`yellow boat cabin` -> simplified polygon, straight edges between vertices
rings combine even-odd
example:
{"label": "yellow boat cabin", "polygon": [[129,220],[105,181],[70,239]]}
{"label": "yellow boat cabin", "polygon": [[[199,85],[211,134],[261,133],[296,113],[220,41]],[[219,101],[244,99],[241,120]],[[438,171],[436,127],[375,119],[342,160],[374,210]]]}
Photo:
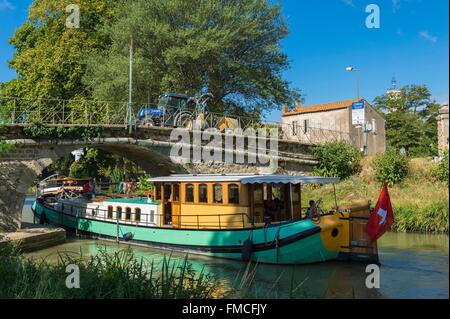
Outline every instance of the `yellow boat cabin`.
{"label": "yellow boat cabin", "polygon": [[335,183],[340,179],[301,176],[267,175],[172,175],[170,176],[149,179],[154,183],[153,199],[162,204],[158,210],[161,216],[163,225],[179,228],[212,228],[219,229],[242,228],[260,226],[269,223],[276,223],[301,219],[306,217],[305,208],[300,205],[302,201],[301,192],[302,184],[313,183]]}

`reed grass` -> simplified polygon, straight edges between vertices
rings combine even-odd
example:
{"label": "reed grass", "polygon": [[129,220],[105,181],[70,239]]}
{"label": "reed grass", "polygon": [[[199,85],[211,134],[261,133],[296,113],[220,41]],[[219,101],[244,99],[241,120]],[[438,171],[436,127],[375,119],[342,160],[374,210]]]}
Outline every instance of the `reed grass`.
{"label": "reed grass", "polygon": [[[213,298],[220,287],[218,282],[204,272],[196,273],[186,258],[181,262],[175,262],[169,257],[165,257],[161,265],[157,266],[144,260],[135,258],[131,250],[127,249],[108,254],[105,249],[101,249],[99,253],[86,259],[80,254],[74,254],[60,253],[57,262],[52,264],[42,260],[39,261],[24,257],[14,245],[3,245],[0,249],[0,298],[53,299],[200,299]],[[66,279],[69,274],[66,270],[67,265],[78,265],[80,272],[80,289],[70,289],[66,287]]]}

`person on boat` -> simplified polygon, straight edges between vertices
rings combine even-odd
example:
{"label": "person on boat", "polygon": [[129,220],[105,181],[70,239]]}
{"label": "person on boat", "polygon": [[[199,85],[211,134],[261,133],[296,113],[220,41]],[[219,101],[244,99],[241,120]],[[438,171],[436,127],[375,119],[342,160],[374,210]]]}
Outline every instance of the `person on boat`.
{"label": "person on boat", "polygon": [[153,203],[152,195],[149,193],[147,197],[147,203]]}
{"label": "person on boat", "polygon": [[93,197],[95,197],[96,193],[96,191],[95,182],[92,180],[90,180],[89,183],[89,194]]}
{"label": "person on boat", "polygon": [[82,192],[84,193],[88,193],[90,188],[88,187],[90,187],[89,182],[85,182],[87,183],[83,184],[82,188]]}
{"label": "person on boat", "polygon": [[315,215],[317,210],[316,204],[314,200],[310,200],[309,202],[309,206],[306,212],[307,218],[312,220]]}

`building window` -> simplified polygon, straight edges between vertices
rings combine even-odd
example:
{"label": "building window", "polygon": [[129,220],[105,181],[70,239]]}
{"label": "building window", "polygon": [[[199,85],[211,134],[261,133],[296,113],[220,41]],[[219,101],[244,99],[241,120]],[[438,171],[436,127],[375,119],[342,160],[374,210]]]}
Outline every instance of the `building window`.
{"label": "building window", "polygon": [[200,184],[199,187],[199,202],[202,203],[208,203],[208,188],[206,184]]}
{"label": "building window", "polygon": [[173,187],[174,194],[173,195],[173,201],[178,202],[180,201],[179,196],[180,191],[179,190],[179,184],[174,184]]}
{"label": "building window", "polygon": [[305,119],[304,122],[304,133],[306,134],[308,132],[310,124],[309,123],[309,119]]}
{"label": "building window", "polygon": [[376,121],[375,119],[372,119],[372,132],[375,133],[377,132]]}
{"label": "building window", "polygon": [[216,203],[223,203],[222,189],[222,185],[220,184],[214,184],[213,189],[213,202]]}
{"label": "building window", "polygon": [[107,211],[107,218],[109,219],[113,219],[113,208],[112,206],[108,206]]}
{"label": "building window", "polygon": [[122,207],[118,206],[117,208],[116,206],[116,217],[117,219],[121,219],[122,217]]}
{"label": "building window", "polygon": [[141,220],[141,209],[139,208],[135,208],[135,220],[136,222],[140,222]]}
{"label": "building window", "polygon": [[186,195],[185,201],[188,202],[193,203],[194,201],[194,188],[193,184],[187,184],[185,188],[186,188],[185,197]]}
{"label": "building window", "polygon": [[131,208],[127,207],[125,209],[125,219],[127,220],[131,220]]}
{"label": "building window", "polygon": [[229,185],[228,186],[228,203],[235,204],[239,204],[239,186],[236,184],[231,184]]}
{"label": "building window", "polygon": [[298,123],[297,121],[293,121],[292,124],[292,135],[295,136],[298,134]]}

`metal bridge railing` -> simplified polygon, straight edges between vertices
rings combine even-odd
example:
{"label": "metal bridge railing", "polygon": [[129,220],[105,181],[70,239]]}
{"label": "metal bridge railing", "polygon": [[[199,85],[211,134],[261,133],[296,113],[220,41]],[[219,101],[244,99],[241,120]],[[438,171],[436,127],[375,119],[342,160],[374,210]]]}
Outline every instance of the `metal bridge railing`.
{"label": "metal bridge railing", "polygon": [[[75,99],[71,100],[57,99],[32,99],[9,97],[0,97],[0,122],[19,125],[29,125],[37,123],[44,125],[79,126],[107,126],[120,125],[127,126],[129,122],[128,102],[121,102]],[[295,124],[270,121],[263,121],[258,118],[191,109],[183,109],[168,106],[163,108],[163,116],[157,126],[173,128],[174,127],[182,127],[189,130],[204,130],[208,128],[229,129],[234,129],[238,128],[244,131],[250,129],[265,129],[268,137],[282,140],[298,142],[308,144],[318,144],[333,140],[346,140],[355,145],[359,144],[360,136],[348,132],[316,127],[305,127]],[[137,115],[141,108],[158,108],[157,103],[133,103],[132,108],[132,123],[134,127],[142,127],[155,125],[147,113],[141,119]],[[273,128],[277,129],[278,136],[269,135],[269,130]]]}

